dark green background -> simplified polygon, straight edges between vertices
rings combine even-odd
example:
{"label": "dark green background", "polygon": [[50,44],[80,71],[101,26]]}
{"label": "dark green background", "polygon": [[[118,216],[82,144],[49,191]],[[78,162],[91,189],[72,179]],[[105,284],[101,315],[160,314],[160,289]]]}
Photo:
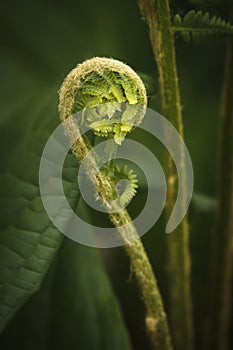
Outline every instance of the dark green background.
{"label": "dark green background", "polygon": [[[47,106],[46,113],[48,118],[53,118],[51,123],[55,126],[59,121],[56,110],[58,102],[58,90],[65,76],[77,63],[94,56],[103,56],[115,58],[127,63],[136,70],[154,76],[158,92],[157,72],[148,36],[147,28],[140,15],[136,2],[132,0],[106,1],[24,1],[11,1],[2,3],[0,16],[1,30],[0,87],[0,98],[1,156],[3,160],[7,158],[9,152],[17,148],[26,136],[31,114],[35,113],[35,109]],[[191,235],[193,266],[193,283],[194,307],[198,349],[201,349],[205,335],[205,320],[206,304],[209,298],[208,281],[208,262],[211,243],[211,223],[212,207],[208,202],[216,197],[216,168],[220,99],[225,49],[225,39],[205,44],[186,44],[177,39],[177,59],[184,120],[185,140],[192,158],[195,178],[195,190],[196,196],[191,208]],[[100,321],[105,325],[106,320],[99,318],[90,329],[90,334],[85,335],[82,330],[82,323],[91,324],[91,317],[78,321],[81,328],[76,329],[74,322],[66,323],[72,313],[72,305],[57,307],[69,297],[66,291],[76,287],[67,285],[64,294],[62,280],[67,273],[67,265],[73,264],[72,259],[65,263],[59,256],[68,256],[72,248],[67,240],[57,259],[63,273],[59,274],[53,265],[40,293],[36,295],[25,305],[0,338],[0,344],[3,350],[22,349],[63,349],[66,343],[66,349],[95,349],[91,342],[87,347],[87,339],[91,339]],[[134,349],[147,349],[148,345],[143,326],[143,306],[134,279],[130,274],[127,258],[122,248],[101,251],[115,292],[118,297]],[[166,300],[164,238],[159,229],[165,227],[162,220],[143,238],[159,280],[162,291]],[[85,264],[85,257],[95,249],[77,246],[79,259],[74,264]],[[186,2],[178,1],[172,3],[172,11],[177,10],[181,15],[192,6]],[[84,275],[80,280],[83,285],[84,294],[95,288],[95,284],[89,286]],[[84,317],[93,298],[91,293],[89,298],[82,299]],[[159,111],[159,93],[149,106]],[[72,338],[65,339],[70,330],[62,332],[67,327],[72,330]],[[108,333],[109,327],[115,328],[114,324],[106,324],[104,333]],[[64,323],[58,324],[55,319],[64,316]],[[74,268],[70,279],[75,281],[76,277]],[[5,124],[11,125],[10,131],[5,132]],[[91,274],[91,265],[86,270],[86,274]],[[214,11],[219,11],[219,7],[215,6]],[[39,120],[36,127],[40,128]],[[139,196],[145,195],[140,191]],[[103,311],[99,309],[100,316]]]}

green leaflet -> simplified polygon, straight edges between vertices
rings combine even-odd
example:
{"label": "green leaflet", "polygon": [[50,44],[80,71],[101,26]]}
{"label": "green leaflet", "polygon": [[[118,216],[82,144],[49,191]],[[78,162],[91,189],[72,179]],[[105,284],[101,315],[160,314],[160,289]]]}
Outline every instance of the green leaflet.
{"label": "green leaflet", "polygon": [[209,39],[214,38],[225,35],[225,36],[229,35],[233,35],[233,27],[230,22],[226,21],[220,17],[215,17],[217,16],[210,17],[209,13],[204,13],[201,11],[197,11],[191,10],[183,18],[178,14],[175,15],[173,19],[173,31],[179,33],[184,40],[184,41],[189,42],[192,40],[198,42],[206,41]]}
{"label": "green leaflet", "polygon": [[216,208],[217,202],[216,198],[213,198],[199,192],[194,192],[193,194],[192,203],[196,210],[203,213],[209,213],[214,212],[215,208]]}

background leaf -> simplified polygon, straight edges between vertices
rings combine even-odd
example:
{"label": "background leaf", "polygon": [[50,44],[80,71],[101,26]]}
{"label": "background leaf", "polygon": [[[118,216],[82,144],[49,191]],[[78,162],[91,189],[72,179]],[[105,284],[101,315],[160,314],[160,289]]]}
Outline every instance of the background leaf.
{"label": "background leaf", "polygon": [[79,348],[87,350],[104,349],[108,350],[108,348],[129,350],[131,347],[128,334],[125,328],[118,302],[114,295],[105,272],[100,254],[96,249],[82,246],[68,239],[65,239],[57,257],[51,267],[39,291],[23,307],[0,338],[0,346],[4,349],[37,350],[62,349],[67,348],[72,350]]}
{"label": "background leaf", "polygon": [[116,350],[121,349],[127,350],[131,348],[127,333],[124,327],[122,317],[120,313],[118,303],[113,295],[112,290],[106,277],[101,259],[97,250],[76,244],[70,240],[66,239],[62,247],[59,258],[54,288],[54,297],[52,303],[53,314],[52,314],[50,344],[50,348],[63,349],[69,344],[69,350],[77,349],[77,345],[86,350],[105,349],[112,349]]}
{"label": "background leaf", "polygon": [[[38,172],[41,153],[45,143],[50,133],[51,125],[56,125],[57,123],[55,110],[41,109],[37,108],[34,112],[29,112],[25,114],[26,118],[30,115],[30,122],[22,136],[21,142],[16,144],[12,149],[4,163],[1,164],[1,203],[2,213],[0,243],[0,265],[1,269],[0,278],[0,329],[2,330],[22,304],[26,301],[28,297],[38,289],[46,271],[54,257],[59,247],[62,240],[62,236],[50,221],[43,207],[40,197],[38,182]],[[75,175],[73,171],[73,160],[71,154],[66,165],[74,177]],[[73,181],[69,181],[67,188],[67,196],[69,197],[74,186]],[[12,128],[12,123],[10,122],[3,127],[7,136],[7,130]],[[44,97],[42,94],[38,100],[44,102]],[[38,124],[43,126],[38,129]],[[13,129],[17,134],[17,129]],[[72,200],[75,200],[72,195]]]}

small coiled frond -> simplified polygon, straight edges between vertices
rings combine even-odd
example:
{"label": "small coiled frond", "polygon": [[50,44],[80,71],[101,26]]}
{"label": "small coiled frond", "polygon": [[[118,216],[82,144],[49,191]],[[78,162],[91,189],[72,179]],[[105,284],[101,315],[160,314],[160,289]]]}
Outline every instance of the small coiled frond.
{"label": "small coiled frond", "polygon": [[184,41],[189,42],[192,40],[199,43],[214,38],[221,36],[226,36],[233,35],[233,27],[230,22],[226,21],[220,17],[213,16],[211,17],[208,12],[204,13],[201,11],[197,11],[191,10],[183,18],[178,14],[175,15],[173,19],[173,31],[179,33],[184,40]]}
{"label": "small coiled frond", "polygon": [[[101,170],[103,174],[109,177],[116,188],[116,190],[120,206],[126,206],[132,199],[135,195],[136,195],[138,186],[138,182],[136,174],[134,174],[133,170],[127,170],[127,165],[124,165],[120,168],[117,164],[113,163],[112,163],[109,169],[108,165],[104,166],[103,166]],[[122,180],[126,180],[127,181],[122,181]]]}

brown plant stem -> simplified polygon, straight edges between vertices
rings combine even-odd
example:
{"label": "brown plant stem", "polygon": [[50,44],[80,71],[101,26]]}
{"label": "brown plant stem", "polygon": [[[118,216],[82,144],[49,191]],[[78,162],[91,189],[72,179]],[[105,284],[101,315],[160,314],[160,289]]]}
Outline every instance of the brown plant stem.
{"label": "brown plant stem", "polygon": [[[164,116],[174,125],[183,138],[183,129],[180,98],[173,33],[172,30],[168,0],[139,0],[139,7],[148,25],[151,43],[159,73],[159,80],[162,103],[162,108]],[[189,232],[187,218],[184,219],[177,229],[167,237],[168,255],[168,264],[167,269],[168,273],[169,303],[169,318],[174,341],[174,345],[177,350],[189,350],[193,348],[193,332],[192,307],[190,285],[190,267],[189,244]],[[170,156],[167,160],[167,188],[166,215],[169,216],[176,200],[177,186],[177,178],[175,168]],[[180,165],[185,173],[182,151],[180,153]],[[185,182],[178,184],[183,187],[184,199],[185,202]]]}

